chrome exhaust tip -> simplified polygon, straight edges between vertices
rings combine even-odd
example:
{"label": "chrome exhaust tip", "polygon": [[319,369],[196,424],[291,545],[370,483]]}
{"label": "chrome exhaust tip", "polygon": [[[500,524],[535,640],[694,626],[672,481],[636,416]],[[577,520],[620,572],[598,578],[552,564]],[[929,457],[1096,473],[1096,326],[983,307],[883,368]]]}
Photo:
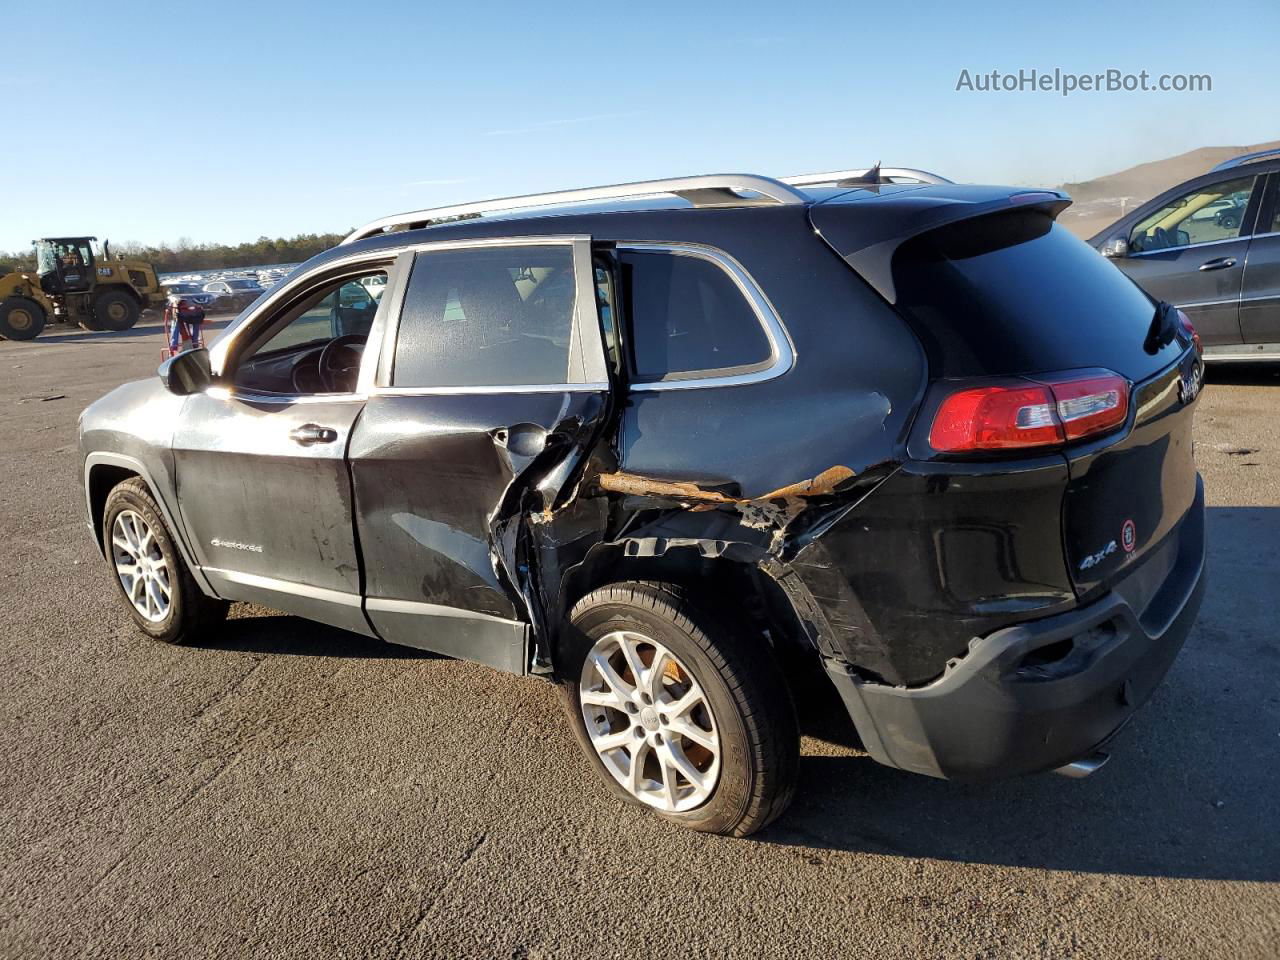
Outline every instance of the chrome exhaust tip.
{"label": "chrome exhaust tip", "polygon": [[1083,779],[1100,769],[1109,759],[1109,755],[1101,752],[1095,752],[1089,756],[1052,770],[1054,773],[1075,779]]}

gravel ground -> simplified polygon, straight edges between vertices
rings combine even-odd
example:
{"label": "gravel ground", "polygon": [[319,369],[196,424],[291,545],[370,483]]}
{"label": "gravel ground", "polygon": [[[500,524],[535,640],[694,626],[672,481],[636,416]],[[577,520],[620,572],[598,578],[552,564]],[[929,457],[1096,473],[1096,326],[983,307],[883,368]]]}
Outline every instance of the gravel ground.
{"label": "gravel ground", "polygon": [[1044,776],[979,788],[934,781],[881,768],[852,746],[848,721],[826,699],[808,709],[798,801],[779,823],[754,839],[734,841],[682,832],[612,800],[574,748],[549,684],[400,649],[258,608],[238,607],[222,634],[202,647],[164,648],[133,631],[85,531],[74,426],[80,409],[119,382],[152,374],[160,352],[154,321],[125,334],[50,333],[31,343],[0,343],[0,531],[0,955],[19,957],[463,956],[472,957],[1277,957],[1280,953],[1280,423],[1280,372],[1251,368],[1211,373],[1196,430],[1210,506],[1211,584],[1199,623],[1165,683],[1114,745],[1111,765],[1084,782]]}

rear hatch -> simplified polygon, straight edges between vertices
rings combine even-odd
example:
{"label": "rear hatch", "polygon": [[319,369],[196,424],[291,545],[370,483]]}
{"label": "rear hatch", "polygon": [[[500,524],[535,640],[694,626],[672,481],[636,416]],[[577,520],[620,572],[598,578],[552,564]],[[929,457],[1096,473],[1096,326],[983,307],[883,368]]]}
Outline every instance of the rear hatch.
{"label": "rear hatch", "polygon": [[[904,210],[902,194],[812,207],[815,228],[898,309],[919,336],[929,358],[933,397],[958,387],[1014,377],[1045,381],[1082,371],[1112,371],[1131,383],[1126,422],[1102,436],[1080,440],[1061,448],[1069,469],[1062,502],[1065,562],[1080,596],[1112,583],[1159,546],[1192,505],[1197,490],[1192,454],[1191,424],[1202,368],[1188,334],[1180,329],[1163,345],[1152,335],[1157,306],[1132,281],[1055,221],[1066,199],[1054,193],[948,186],[923,188],[908,195],[913,209]],[[867,218],[879,206],[880,236],[868,238]],[[896,213],[901,221],[897,243],[883,235]],[[916,447],[919,428],[912,437],[911,456],[929,456]],[[939,192],[936,211],[924,201]],[[986,456],[1017,458],[1014,450]]]}

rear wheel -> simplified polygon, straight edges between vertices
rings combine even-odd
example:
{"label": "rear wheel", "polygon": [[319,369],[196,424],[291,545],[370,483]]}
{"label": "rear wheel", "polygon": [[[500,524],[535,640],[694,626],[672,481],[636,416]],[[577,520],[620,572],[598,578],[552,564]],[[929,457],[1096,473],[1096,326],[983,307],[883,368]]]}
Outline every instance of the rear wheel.
{"label": "rear wheel", "polygon": [[571,614],[557,659],[562,697],[574,732],[591,763],[617,797],[652,808],[659,816],[696,830],[744,837],[766,826],[786,809],[793,794],[798,762],[799,740],[794,710],[782,673],[764,640],[745,650],[746,629],[696,606],[685,590],[668,583],[628,582],[597,589],[577,604]]}
{"label": "rear wheel", "polygon": [[112,575],[135,622],[142,631],[155,640],[177,644],[223,621],[229,608],[227,602],[209,597],[202,592],[192,577],[145,483],[140,478],[132,478],[115,487],[107,497],[103,518],[104,553]]}
{"label": "rear wheel", "polygon": [[140,315],[140,309],[136,299],[121,290],[109,290],[99,294],[93,301],[93,316],[95,325],[98,329],[119,332],[132,328],[136,323]]}
{"label": "rear wheel", "polygon": [[36,301],[23,297],[12,297],[0,303],[0,336],[12,340],[29,340],[35,338],[43,329],[47,320],[45,311]]}

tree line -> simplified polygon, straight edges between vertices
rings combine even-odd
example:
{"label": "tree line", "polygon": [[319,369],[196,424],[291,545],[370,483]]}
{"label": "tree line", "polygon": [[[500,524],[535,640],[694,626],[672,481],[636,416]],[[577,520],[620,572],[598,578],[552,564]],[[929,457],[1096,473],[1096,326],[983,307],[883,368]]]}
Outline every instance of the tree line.
{"label": "tree line", "polygon": [[[110,254],[150,262],[159,273],[178,273],[200,270],[301,262],[337,244],[345,237],[346,233],[301,234],[288,238],[260,237],[256,240],[233,245],[194,242],[185,237],[172,244],[151,245],[132,242],[110,242]],[[34,249],[18,252],[0,252],[0,263],[21,270],[33,270],[35,266]]]}

